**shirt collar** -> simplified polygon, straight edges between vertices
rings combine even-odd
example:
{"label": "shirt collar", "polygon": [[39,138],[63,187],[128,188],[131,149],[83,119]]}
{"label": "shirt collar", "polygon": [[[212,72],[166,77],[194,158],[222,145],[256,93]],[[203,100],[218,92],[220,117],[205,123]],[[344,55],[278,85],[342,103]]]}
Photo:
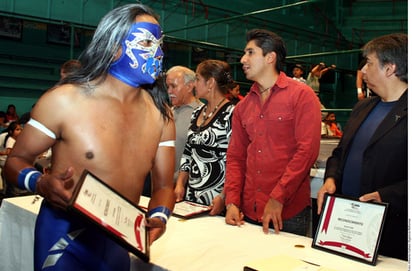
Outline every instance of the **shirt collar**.
{"label": "shirt collar", "polygon": [[195,109],[203,104],[200,100],[196,99],[194,101],[189,104],[185,104],[177,107],[178,106],[173,106],[173,110],[179,110],[185,107],[190,107],[194,109]]}
{"label": "shirt collar", "polygon": [[[277,79],[274,85],[275,89],[282,89],[287,87],[288,85],[287,81],[287,77],[285,73],[281,71],[279,74]],[[260,92],[258,84],[256,82],[252,85],[251,90],[251,92],[255,92],[257,95]],[[272,88],[273,90],[273,85]]]}

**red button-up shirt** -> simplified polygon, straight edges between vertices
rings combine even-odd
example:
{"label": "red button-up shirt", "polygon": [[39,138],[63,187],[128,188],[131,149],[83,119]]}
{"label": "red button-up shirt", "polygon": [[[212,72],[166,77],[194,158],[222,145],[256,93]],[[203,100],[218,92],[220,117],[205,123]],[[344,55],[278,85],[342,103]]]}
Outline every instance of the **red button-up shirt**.
{"label": "red button-up shirt", "polygon": [[246,216],[260,222],[264,208],[270,197],[283,204],[282,218],[286,220],[291,218],[311,204],[310,197],[310,169],[314,164],[318,156],[320,145],[321,115],[319,99],[311,88],[304,84],[286,76],[285,73],[281,72],[267,100],[262,104],[257,84],[252,85],[250,93],[235,108],[232,121],[232,134],[227,154],[227,163],[225,187],[226,199],[226,204],[232,203],[239,207]]}

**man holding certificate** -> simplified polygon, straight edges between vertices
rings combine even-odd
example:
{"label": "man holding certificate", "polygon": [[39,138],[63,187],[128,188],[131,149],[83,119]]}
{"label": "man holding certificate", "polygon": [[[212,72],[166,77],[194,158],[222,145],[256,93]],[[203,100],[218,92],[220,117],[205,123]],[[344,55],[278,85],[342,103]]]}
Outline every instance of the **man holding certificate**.
{"label": "man holding certificate", "polygon": [[[8,181],[20,187],[39,194],[45,198],[36,221],[34,257],[36,270],[130,270],[130,261],[128,251],[87,220],[66,211],[73,196],[76,185],[81,178],[88,186],[82,194],[82,199],[91,199],[88,204],[80,205],[94,218],[98,211],[108,215],[111,205],[126,206],[125,201],[138,205],[146,175],[151,171],[152,181],[152,197],[148,207],[148,219],[141,215],[123,219],[119,222],[131,224],[140,249],[142,242],[139,229],[147,227],[149,244],[161,236],[165,230],[167,221],[175,202],[173,190],[174,152],[175,131],[173,119],[169,108],[156,89],[148,90],[145,86],[152,84],[161,70],[163,52],[160,47],[162,42],[162,32],[155,14],[148,7],[138,4],[129,4],[117,8],[108,13],[99,24],[90,44],[80,56],[81,68],[60,81],[54,88],[46,92],[34,106],[31,117],[8,159],[3,172]],[[35,157],[52,147],[51,171],[44,175],[32,167]],[[100,182],[111,188],[113,193],[98,193]],[[85,171],[93,174],[82,178]],[[110,228],[115,233],[117,228]]]}
{"label": "man holding certificate", "polygon": [[391,34],[376,38],[367,43],[362,49],[367,61],[362,68],[363,78],[367,84],[368,88],[373,89],[378,96],[359,101],[355,106],[345,128],[339,144],[327,161],[324,184],[318,192],[318,214],[321,210],[325,193],[331,194],[335,193],[357,198],[364,202],[371,201],[389,203],[378,252],[383,255],[407,260],[407,223],[407,206],[408,196],[407,179],[408,165],[407,140],[408,136],[407,117],[407,91],[408,85],[407,50],[408,40],[406,34]]}

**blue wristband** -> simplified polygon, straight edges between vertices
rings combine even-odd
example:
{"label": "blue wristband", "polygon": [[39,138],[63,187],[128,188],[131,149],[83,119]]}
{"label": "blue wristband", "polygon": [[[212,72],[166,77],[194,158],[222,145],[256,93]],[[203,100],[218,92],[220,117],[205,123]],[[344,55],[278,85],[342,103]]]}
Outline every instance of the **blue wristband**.
{"label": "blue wristband", "polygon": [[24,189],[29,191],[31,192],[35,192],[36,188],[36,184],[39,178],[39,177],[43,174],[34,168],[24,168],[19,172],[18,179],[18,186],[20,189]]}
{"label": "blue wristband", "polygon": [[148,212],[149,218],[153,218],[155,217],[160,219],[166,224],[171,214],[171,213],[170,209],[164,206],[159,206],[157,207],[152,209]]}

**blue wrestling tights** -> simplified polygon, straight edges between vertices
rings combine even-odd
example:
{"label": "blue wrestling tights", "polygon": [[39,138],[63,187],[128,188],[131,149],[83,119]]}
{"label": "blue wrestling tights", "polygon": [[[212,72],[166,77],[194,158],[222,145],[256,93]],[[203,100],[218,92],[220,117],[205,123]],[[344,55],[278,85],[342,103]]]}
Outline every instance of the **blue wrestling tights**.
{"label": "blue wrestling tights", "polygon": [[113,270],[118,271],[130,271],[130,260],[128,252],[123,248],[106,236],[104,232],[91,224],[86,223],[75,215],[67,213],[63,211],[54,209],[44,200],[37,218],[35,232],[34,257],[34,270],[38,271],[42,270],[47,271],[55,270],[86,271],[109,271]]}

